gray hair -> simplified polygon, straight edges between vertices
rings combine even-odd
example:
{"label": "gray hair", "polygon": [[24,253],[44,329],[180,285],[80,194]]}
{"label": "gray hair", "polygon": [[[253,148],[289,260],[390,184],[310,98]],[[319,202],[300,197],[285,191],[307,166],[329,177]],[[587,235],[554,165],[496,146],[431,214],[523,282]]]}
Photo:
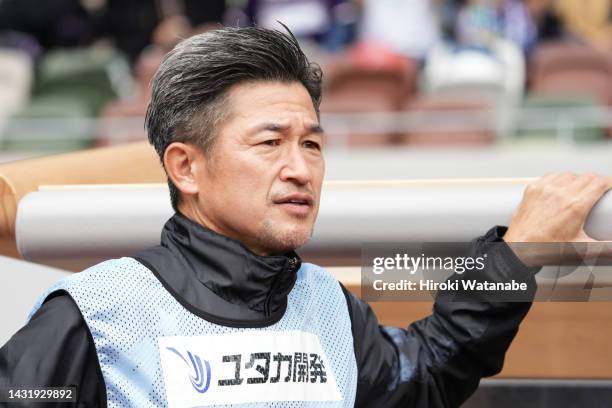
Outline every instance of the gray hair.
{"label": "gray hair", "polygon": [[[256,27],[239,28],[227,27],[194,36],[180,42],[165,58],[152,81],[152,97],[146,114],[145,123],[149,141],[154,147],[163,163],[164,150],[173,142],[191,143],[200,147],[205,154],[209,154],[214,142],[218,125],[223,119],[228,110],[225,103],[228,90],[236,84],[252,81],[300,82],[305,87],[311,97],[317,116],[321,99],[321,88],[322,72],[318,65],[308,61],[291,32],[285,34],[279,31]],[[180,200],[178,190],[168,177],[172,206],[176,212]]]}

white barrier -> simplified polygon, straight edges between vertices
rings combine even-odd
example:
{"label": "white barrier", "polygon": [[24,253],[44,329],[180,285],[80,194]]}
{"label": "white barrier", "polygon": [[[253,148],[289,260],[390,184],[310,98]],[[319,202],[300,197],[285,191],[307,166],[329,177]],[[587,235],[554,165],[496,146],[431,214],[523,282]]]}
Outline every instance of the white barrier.
{"label": "white barrier", "polygon": [[[475,179],[471,180],[342,181],[325,183],[319,215],[312,240],[300,253],[325,258],[357,257],[362,244],[368,242],[465,242],[483,234],[493,225],[507,225],[522,196],[525,185],[533,179]],[[27,195],[19,203],[16,222],[17,246],[24,259],[37,260],[95,257],[104,258],[122,256],[159,243],[160,232],[164,223],[172,214],[167,187],[163,185],[144,185],[65,187],[48,187]],[[590,215],[585,229],[593,238],[612,241],[612,194],[607,194],[596,206]]]}

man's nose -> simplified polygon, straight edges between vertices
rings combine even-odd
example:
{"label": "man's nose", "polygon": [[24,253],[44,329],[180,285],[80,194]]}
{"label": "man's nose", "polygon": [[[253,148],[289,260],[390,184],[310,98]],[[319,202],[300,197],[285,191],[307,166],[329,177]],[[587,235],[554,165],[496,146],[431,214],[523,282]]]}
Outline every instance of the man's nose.
{"label": "man's nose", "polygon": [[304,185],[311,181],[312,175],[310,165],[305,156],[302,148],[298,145],[292,145],[287,151],[284,158],[283,166],[280,172],[280,177],[282,181],[292,181],[300,185]]}

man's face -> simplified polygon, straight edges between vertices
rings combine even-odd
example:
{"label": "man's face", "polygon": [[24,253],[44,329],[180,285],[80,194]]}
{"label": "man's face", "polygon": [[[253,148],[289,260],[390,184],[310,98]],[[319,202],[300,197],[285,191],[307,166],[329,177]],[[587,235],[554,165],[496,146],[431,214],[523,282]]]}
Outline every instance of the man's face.
{"label": "man's face", "polygon": [[255,252],[263,255],[281,253],[302,246],[310,238],[318,210],[324,170],[324,161],[322,153],[322,132],[310,97],[306,89],[299,83],[264,82],[238,84],[229,91],[227,102],[228,116],[219,126],[215,142],[202,171],[198,173],[197,210],[204,225],[222,234],[238,240]]}

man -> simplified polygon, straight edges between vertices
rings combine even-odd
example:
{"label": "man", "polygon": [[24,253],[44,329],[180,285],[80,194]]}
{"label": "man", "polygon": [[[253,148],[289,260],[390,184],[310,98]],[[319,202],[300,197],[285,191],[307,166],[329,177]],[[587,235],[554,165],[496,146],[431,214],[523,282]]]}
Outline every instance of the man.
{"label": "man", "polygon": [[[85,406],[208,406],[213,404],[281,407],[302,406],[418,407],[459,406],[476,388],[481,377],[499,373],[507,349],[529,307],[529,303],[450,302],[438,297],[432,315],[404,329],[380,326],[368,305],[351,294],[324,269],[302,262],[294,250],[308,241],[317,215],[324,172],[323,138],[317,110],[321,97],[321,72],[307,61],[292,37],[263,28],[227,28],[183,40],[166,58],[155,77],[146,126],[168,176],[172,204],[177,212],[162,229],[161,245],[143,251],[134,257],[108,261],[60,282],[43,295],[30,320],[0,351],[0,385],[78,385],[79,401]],[[488,242],[585,240],[582,225],[591,207],[609,187],[600,177],[567,174],[548,176],[530,186],[507,232],[499,226],[474,242],[475,251],[489,250],[488,275],[492,280],[508,277],[528,282],[533,295],[534,270],[524,265],[506,244],[488,250]]]}

